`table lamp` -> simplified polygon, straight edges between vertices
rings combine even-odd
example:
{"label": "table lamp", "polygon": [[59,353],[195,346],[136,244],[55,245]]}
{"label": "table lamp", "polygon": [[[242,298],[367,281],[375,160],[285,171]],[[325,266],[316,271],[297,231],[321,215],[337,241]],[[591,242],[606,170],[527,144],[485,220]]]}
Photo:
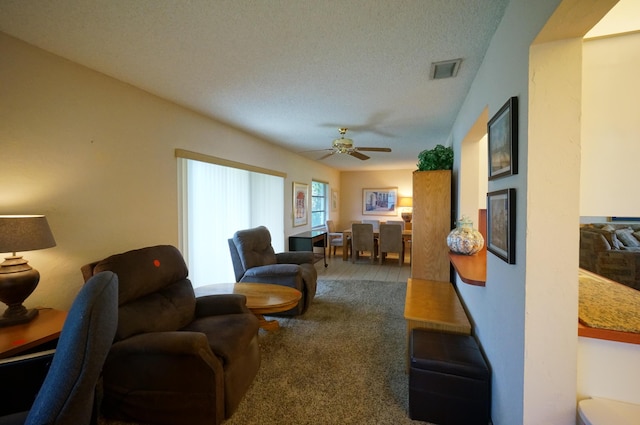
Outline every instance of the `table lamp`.
{"label": "table lamp", "polygon": [[52,234],[45,216],[41,215],[0,215],[0,253],[11,252],[11,256],[5,257],[5,261],[0,266],[0,300],[8,306],[0,320],[0,327],[9,326],[28,322],[38,315],[38,310],[34,309],[28,310],[21,303],[34,291],[38,284],[40,276],[38,271],[32,268],[22,256],[17,256],[16,252],[36,250],[54,247],[56,243]]}
{"label": "table lamp", "polygon": [[401,216],[405,223],[410,223],[412,220],[412,197],[404,197],[399,199],[399,203],[398,207],[403,208],[401,211]]}

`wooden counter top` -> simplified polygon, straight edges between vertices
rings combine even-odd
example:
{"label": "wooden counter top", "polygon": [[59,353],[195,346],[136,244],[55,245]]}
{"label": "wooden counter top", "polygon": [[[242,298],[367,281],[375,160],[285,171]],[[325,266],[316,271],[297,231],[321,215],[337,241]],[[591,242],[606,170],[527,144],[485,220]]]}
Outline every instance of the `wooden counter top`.
{"label": "wooden counter top", "polygon": [[412,278],[408,279],[404,315],[408,323],[408,331],[416,327],[465,334],[471,334],[471,325],[455,290],[451,283]]}

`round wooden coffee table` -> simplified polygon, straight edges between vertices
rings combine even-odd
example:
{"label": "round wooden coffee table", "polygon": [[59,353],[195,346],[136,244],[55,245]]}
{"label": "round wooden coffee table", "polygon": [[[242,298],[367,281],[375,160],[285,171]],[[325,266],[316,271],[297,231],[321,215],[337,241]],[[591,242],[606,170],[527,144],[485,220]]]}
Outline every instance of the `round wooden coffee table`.
{"label": "round wooden coffee table", "polygon": [[256,316],[259,319],[261,328],[269,331],[275,330],[279,328],[279,323],[275,320],[265,320],[264,314],[283,312],[295,307],[298,303],[302,296],[301,292],[291,287],[280,285],[261,283],[223,283],[201,286],[194,289],[196,297],[209,295],[232,294],[238,294],[245,295],[247,300],[246,305]]}

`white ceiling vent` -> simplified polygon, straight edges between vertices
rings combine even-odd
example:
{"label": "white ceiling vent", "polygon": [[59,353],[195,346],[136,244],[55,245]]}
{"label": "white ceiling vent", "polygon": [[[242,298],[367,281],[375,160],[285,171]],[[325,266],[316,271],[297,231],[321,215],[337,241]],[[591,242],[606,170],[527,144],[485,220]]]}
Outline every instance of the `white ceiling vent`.
{"label": "white ceiling vent", "polygon": [[454,60],[446,60],[448,61],[435,62],[431,64],[430,77],[432,79],[440,79],[454,77],[457,75],[462,59],[456,59]]}

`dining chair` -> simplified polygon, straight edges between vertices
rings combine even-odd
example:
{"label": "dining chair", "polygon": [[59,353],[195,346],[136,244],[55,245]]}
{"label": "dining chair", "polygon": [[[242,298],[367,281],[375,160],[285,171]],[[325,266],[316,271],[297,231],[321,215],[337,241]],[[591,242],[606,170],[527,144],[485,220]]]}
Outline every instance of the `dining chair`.
{"label": "dining chair", "polygon": [[398,224],[381,224],[379,234],[379,264],[382,264],[385,258],[387,253],[398,253],[398,265],[402,266],[404,259],[404,248],[402,232],[402,227]]}
{"label": "dining chair", "polygon": [[[409,254],[409,264],[411,264],[411,247],[412,241],[410,236],[406,238],[403,234],[403,248],[404,252]],[[400,224],[403,232],[406,230],[406,222],[403,220],[390,220],[385,222],[387,223],[385,224]]]}
{"label": "dining chair", "polygon": [[402,230],[404,231],[405,229],[405,224],[404,220],[389,220],[384,223],[386,224],[397,224],[401,225]]}
{"label": "dining chair", "polygon": [[374,237],[374,232],[373,225],[369,223],[354,223],[352,226],[352,235],[351,239],[352,253],[352,264],[358,259],[361,252],[370,252],[371,263],[374,264],[377,253],[377,245],[376,240]]}
{"label": "dining chair", "polygon": [[379,231],[380,221],[378,220],[362,220],[362,223],[365,224],[371,224],[373,227],[374,234],[375,233]]}
{"label": "dining chair", "polygon": [[326,228],[329,247],[329,253],[331,257],[331,251],[333,247],[333,254],[335,257],[337,247],[342,247],[340,248],[345,249],[344,237],[342,232],[337,232],[333,220],[326,220]]}

